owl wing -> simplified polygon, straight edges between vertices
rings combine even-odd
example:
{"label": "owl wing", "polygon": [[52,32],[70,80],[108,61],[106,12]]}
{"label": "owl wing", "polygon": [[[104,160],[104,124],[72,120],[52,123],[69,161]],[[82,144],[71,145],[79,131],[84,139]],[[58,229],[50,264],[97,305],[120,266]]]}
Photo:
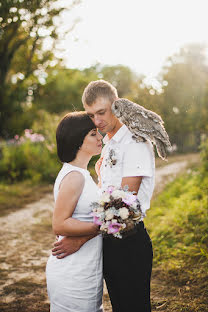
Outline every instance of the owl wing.
{"label": "owl wing", "polygon": [[142,106],[132,102],[126,99],[117,100],[118,104],[123,106],[122,109],[122,115],[120,119],[129,129],[132,133],[134,138],[138,141],[141,141],[141,138],[147,139],[157,146],[156,147],[158,154],[162,159],[166,159],[166,151],[171,148],[171,146],[168,135],[163,125],[163,121],[161,117],[155,113],[142,107]]}
{"label": "owl wing", "polygon": [[145,118],[151,119],[152,120],[157,123],[164,123],[162,119],[159,115],[152,111],[147,109],[142,106],[127,99],[123,98],[120,99],[116,101],[122,104],[121,105],[129,108],[130,109],[128,110],[133,109],[134,112],[136,112],[141,115]]}

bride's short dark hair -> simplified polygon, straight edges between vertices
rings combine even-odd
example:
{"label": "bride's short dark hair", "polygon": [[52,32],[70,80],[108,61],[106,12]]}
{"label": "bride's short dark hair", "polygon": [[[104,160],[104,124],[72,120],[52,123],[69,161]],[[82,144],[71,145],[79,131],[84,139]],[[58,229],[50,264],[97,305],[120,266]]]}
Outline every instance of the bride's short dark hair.
{"label": "bride's short dark hair", "polygon": [[75,159],[79,149],[83,143],[85,137],[91,130],[96,128],[96,127],[86,112],[80,111],[82,112],[74,112],[66,114],[62,119],[59,124],[56,131],[57,152],[59,159],[63,162],[69,162]]}

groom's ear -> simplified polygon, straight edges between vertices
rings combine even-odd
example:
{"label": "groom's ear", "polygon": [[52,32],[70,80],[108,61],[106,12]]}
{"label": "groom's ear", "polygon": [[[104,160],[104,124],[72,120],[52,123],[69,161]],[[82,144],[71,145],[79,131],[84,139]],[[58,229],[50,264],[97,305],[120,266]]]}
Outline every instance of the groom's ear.
{"label": "groom's ear", "polygon": [[120,99],[121,98],[117,97],[113,100],[112,104]]}

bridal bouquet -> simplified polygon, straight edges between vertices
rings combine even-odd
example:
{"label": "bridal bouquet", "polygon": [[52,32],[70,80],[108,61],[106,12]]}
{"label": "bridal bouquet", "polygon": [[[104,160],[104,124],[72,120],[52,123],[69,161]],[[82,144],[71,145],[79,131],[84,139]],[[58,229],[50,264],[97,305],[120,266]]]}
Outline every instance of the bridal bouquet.
{"label": "bridal bouquet", "polygon": [[92,213],[95,224],[100,225],[100,232],[104,235],[112,235],[117,238],[122,238],[124,233],[126,234],[133,229],[137,223],[141,220],[143,216],[137,196],[133,194],[133,192],[128,191],[128,187],[121,188],[117,188],[113,186],[109,186],[102,194],[98,202],[92,202]]}

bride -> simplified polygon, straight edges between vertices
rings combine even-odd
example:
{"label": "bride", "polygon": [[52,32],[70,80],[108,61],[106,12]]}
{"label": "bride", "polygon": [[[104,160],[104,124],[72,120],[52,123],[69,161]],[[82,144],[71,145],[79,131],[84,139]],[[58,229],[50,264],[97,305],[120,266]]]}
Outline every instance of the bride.
{"label": "bride", "polygon": [[46,268],[47,289],[50,301],[50,311],[53,312],[98,312],[102,311],[102,289],[103,285],[102,268],[102,238],[98,233],[98,226],[92,222],[91,209],[90,204],[98,199],[97,187],[90,175],[87,166],[92,156],[100,154],[102,147],[102,137],[91,120],[85,112],[68,113],[58,125],[56,133],[57,149],[58,157],[62,161],[63,165],[55,181],[54,190],[55,206],[52,223],[54,233],[59,235],[59,241],[65,236],[92,236],[78,251],[62,259],[57,259],[56,256],[51,255],[48,260]]}

